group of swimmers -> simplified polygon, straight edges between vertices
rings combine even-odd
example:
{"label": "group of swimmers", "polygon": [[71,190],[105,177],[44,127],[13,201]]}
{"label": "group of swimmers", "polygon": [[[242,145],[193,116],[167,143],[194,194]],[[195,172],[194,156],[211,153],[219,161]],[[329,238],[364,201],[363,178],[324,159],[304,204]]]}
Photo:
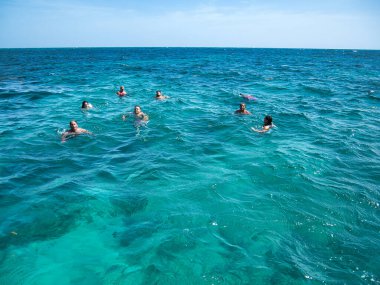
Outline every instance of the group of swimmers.
{"label": "group of swimmers", "polygon": [[[155,99],[160,100],[168,99],[169,98],[168,96],[164,96],[161,91],[162,90],[157,90],[156,92]],[[127,93],[124,88],[124,86],[120,86],[119,91],[116,92],[116,94],[120,97],[126,96],[127,94]]]}
{"label": "group of swimmers", "polygon": [[[69,130],[64,132],[61,136],[61,141],[64,142],[69,138],[82,134],[92,134],[92,132],[82,128],[80,128],[75,120],[71,120],[69,125],[70,129]],[[136,120],[140,121],[145,122],[149,120],[149,116],[147,115],[143,112],[142,111],[140,106],[136,105],[134,108],[134,112],[133,112],[135,119]],[[82,110],[89,110],[93,108],[93,105],[87,101],[83,101],[81,106]],[[156,93],[155,97],[157,100],[161,100],[169,98],[168,96],[164,96],[160,90],[157,90]],[[120,86],[120,87],[119,91],[115,93],[121,97],[125,96],[127,94],[123,86]],[[122,119],[124,120],[128,119],[126,114],[122,115]]]}
{"label": "group of swimmers", "polygon": [[[87,130],[80,128],[75,120],[71,120],[70,123],[70,129],[62,134],[61,139],[63,143],[67,138],[69,138],[81,134],[93,134]],[[272,122],[272,117],[268,114],[264,119],[263,127],[260,129],[251,128],[253,131],[263,133],[268,131],[275,126]],[[140,106],[136,105],[133,113],[136,120],[143,121],[149,121],[149,116],[143,113]],[[235,111],[235,114],[246,115],[252,114],[246,108],[246,103],[240,103],[239,109]],[[163,100],[169,98],[168,96],[164,96],[160,90],[156,90],[155,100]],[[92,104],[86,101],[82,101],[82,110],[88,110],[93,108]],[[124,86],[120,86],[120,90],[115,93],[120,97],[126,96],[127,92],[125,91]],[[122,115],[122,119],[125,120],[127,119],[127,115]]]}
{"label": "group of swimmers", "polygon": [[[252,127],[251,128],[253,131],[263,133],[268,131],[275,126],[272,121],[273,120],[271,116],[270,115],[266,115],[268,116],[265,116],[262,129],[256,129]],[[248,115],[252,114],[246,108],[246,104],[244,103],[240,103],[240,105],[239,109],[235,111],[235,114]]]}

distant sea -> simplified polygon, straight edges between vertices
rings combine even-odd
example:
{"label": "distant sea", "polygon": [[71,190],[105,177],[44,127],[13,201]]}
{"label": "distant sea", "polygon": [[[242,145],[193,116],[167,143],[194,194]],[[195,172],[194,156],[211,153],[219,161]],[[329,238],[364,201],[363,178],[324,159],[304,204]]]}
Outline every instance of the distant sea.
{"label": "distant sea", "polygon": [[[71,285],[132,284],[380,284],[380,51],[351,50],[193,48],[68,48],[64,49],[0,49],[0,284]],[[76,120],[79,126],[93,132],[61,142],[60,136],[69,126],[70,120]],[[250,127],[261,128],[265,115],[271,115],[276,128],[265,134],[253,132]],[[136,104],[151,118],[147,124],[136,124],[131,113]],[[241,102],[245,102],[252,115],[234,115]],[[159,102],[153,98],[157,89],[171,98]],[[83,99],[93,104],[93,110],[81,111]],[[122,84],[129,95],[121,98],[115,94]],[[258,100],[244,101],[239,93],[250,94]],[[127,120],[120,119],[126,113]]]}

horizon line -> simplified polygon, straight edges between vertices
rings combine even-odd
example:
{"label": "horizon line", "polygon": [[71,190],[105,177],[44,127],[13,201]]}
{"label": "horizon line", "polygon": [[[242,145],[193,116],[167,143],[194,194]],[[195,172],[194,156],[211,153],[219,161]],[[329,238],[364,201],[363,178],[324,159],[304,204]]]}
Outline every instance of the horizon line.
{"label": "horizon line", "polygon": [[380,51],[380,49],[362,48],[313,48],[307,47],[309,48],[299,47],[238,47],[228,46],[224,47],[202,46],[84,46],[74,47],[76,46],[68,47],[60,47],[55,47],[0,47],[0,50],[7,49],[74,49],[107,48],[152,48],[150,49],[159,48],[165,48],[169,49],[176,48],[181,48],[185,49],[190,48],[194,48],[203,49],[201,48],[210,49],[288,49],[309,50],[352,50],[375,51]]}

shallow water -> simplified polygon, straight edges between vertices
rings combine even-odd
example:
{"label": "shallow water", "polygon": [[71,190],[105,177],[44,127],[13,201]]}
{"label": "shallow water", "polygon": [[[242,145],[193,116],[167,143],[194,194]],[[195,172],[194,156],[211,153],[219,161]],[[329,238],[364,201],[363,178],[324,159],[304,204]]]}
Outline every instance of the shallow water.
{"label": "shallow water", "polygon": [[[97,48],[90,49],[0,49],[0,115],[2,126],[0,133],[0,284],[312,284],[380,284],[380,196],[379,192],[380,172],[380,51],[263,49]],[[79,136],[61,144],[60,136],[72,119],[95,134]],[[136,127],[132,119],[121,120],[122,114],[130,113],[137,104],[150,116],[149,124]],[[242,100],[240,93],[253,94],[258,100],[245,102],[253,116],[238,116],[233,114]],[[250,127],[260,128],[265,114],[271,114],[277,127],[268,134],[251,132]],[[170,98],[164,101],[154,101],[154,92],[159,89]],[[120,85],[125,85],[128,96],[119,99],[115,93]],[[91,101],[95,109],[81,112],[82,100]]]}

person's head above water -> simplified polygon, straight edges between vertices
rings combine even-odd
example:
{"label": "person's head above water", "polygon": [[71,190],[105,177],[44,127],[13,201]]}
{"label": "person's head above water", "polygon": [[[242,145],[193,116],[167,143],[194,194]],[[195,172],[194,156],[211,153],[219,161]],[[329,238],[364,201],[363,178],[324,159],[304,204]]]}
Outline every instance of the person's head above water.
{"label": "person's head above water", "polygon": [[89,107],[89,103],[87,101],[83,101],[82,104],[82,108],[88,108]]}
{"label": "person's head above water", "polygon": [[70,130],[66,131],[62,134],[61,139],[62,142],[66,141],[66,137],[67,138],[75,136],[82,134],[93,134],[85,129],[81,128],[80,128],[75,120],[71,120],[69,126],[70,124]]}
{"label": "person's head above water", "polygon": [[270,115],[266,115],[268,116],[265,116],[264,121],[264,126],[271,126],[272,124],[272,117]]}
{"label": "person's head above water", "polygon": [[138,105],[137,104],[134,108],[134,113],[137,114],[141,113],[141,107]]}
{"label": "person's head above water", "polygon": [[246,104],[244,103],[240,103],[239,109],[235,111],[235,114],[241,114],[248,115],[252,114],[246,109]]}
{"label": "person's head above water", "polygon": [[70,121],[70,129],[73,133],[74,132],[78,129],[78,125],[76,121],[75,120],[71,120],[73,121]]}
{"label": "person's head above water", "polygon": [[135,119],[147,121],[149,120],[148,114],[147,116],[146,114],[142,112],[141,107],[138,105],[137,104],[134,108],[134,113]]}
{"label": "person's head above water", "polygon": [[83,101],[82,103],[82,107],[80,108],[84,109],[89,110],[87,109],[92,109],[93,108],[92,104],[87,101]]}
{"label": "person's head above water", "polygon": [[156,93],[155,97],[157,101],[158,100],[162,100],[170,98],[168,97],[170,96],[166,96],[162,94],[161,90],[157,90]]}
{"label": "person's head above water", "polygon": [[257,129],[252,127],[251,129],[256,132],[261,133],[265,133],[272,129],[272,128],[276,126],[272,123],[272,117],[270,115],[266,115],[264,118],[263,126],[262,129]]}
{"label": "person's head above water", "polygon": [[124,91],[124,86],[120,86],[119,92],[118,90],[116,93],[117,95],[121,96],[125,96],[127,94],[125,90]]}

